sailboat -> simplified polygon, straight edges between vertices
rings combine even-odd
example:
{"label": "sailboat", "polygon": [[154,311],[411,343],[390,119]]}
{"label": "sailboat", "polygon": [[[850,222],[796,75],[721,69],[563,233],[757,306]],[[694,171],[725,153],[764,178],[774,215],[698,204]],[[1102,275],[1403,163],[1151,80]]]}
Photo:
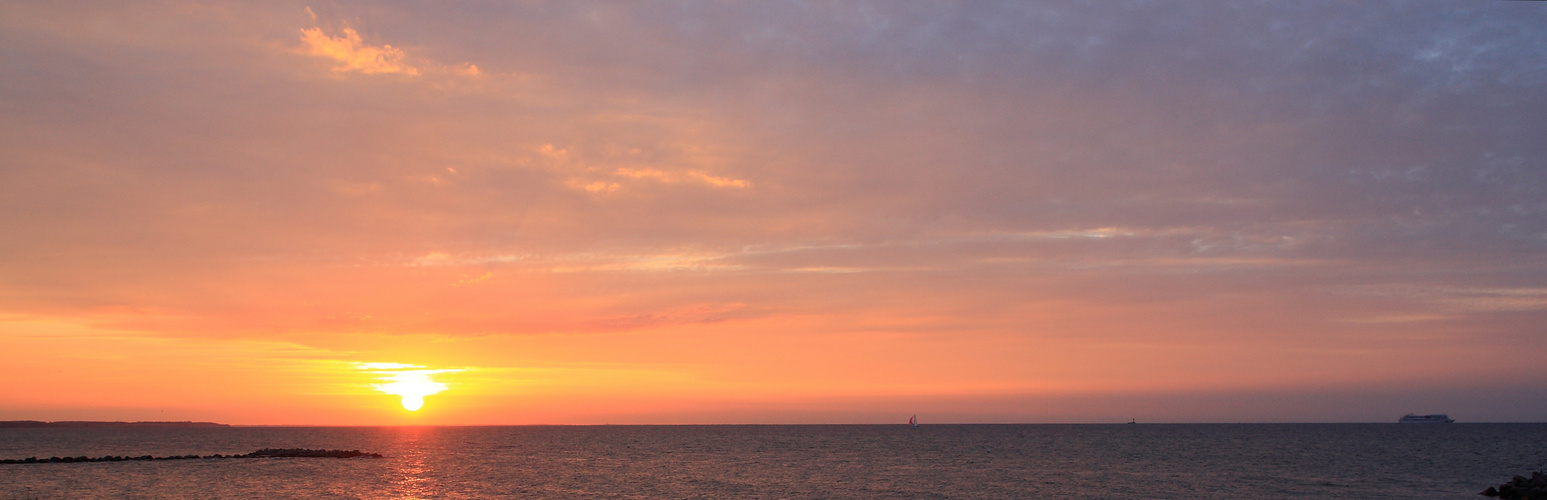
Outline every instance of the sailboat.
{"label": "sailboat", "polygon": [[909,425],[913,428],[918,428],[918,425],[916,415],[914,415],[910,417],[909,421]]}

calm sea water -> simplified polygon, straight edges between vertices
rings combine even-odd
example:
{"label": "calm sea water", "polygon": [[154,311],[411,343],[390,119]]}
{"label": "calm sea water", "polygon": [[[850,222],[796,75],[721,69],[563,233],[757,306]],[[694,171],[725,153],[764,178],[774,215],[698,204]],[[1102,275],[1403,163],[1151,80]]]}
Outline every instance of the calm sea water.
{"label": "calm sea water", "polygon": [[386,459],[256,459],[18,465],[0,465],[0,499],[63,498],[1026,498],[1213,498],[1228,499],[1347,498],[1476,499],[1479,491],[1527,471],[1547,469],[1547,424],[1244,424],[1140,425],[926,425],[914,430],[903,425],[438,427],[403,428],[273,427],[194,429],[0,429],[0,458],[65,456],[235,454],[266,447],[352,449],[381,452]]}

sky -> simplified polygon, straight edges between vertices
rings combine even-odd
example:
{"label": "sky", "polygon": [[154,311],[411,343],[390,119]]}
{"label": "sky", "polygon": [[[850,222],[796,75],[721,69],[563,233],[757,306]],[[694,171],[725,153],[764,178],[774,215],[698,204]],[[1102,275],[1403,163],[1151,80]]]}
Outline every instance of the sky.
{"label": "sky", "polygon": [[1547,4],[1503,1],[697,2],[151,1],[144,2],[24,1],[0,4],[0,420],[204,420],[247,425],[856,423],[1047,422],[1389,422],[1406,413],[1446,413],[1460,421],[1547,421],[1547,78]]}

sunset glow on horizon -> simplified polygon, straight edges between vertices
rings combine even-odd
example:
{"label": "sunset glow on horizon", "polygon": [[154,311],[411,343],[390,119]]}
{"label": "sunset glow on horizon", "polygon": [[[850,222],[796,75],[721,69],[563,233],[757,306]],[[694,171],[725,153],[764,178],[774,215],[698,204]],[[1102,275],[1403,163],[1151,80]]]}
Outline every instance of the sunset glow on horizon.
{"label": "sunset glow on horizon", "polygon": [[446,384],[432,380],[433,375],[443,373],[455,373],[462,370],[443,369],[439,370],[422,369],[423,367],[393,363],[362,363],[359,368],[371,371],[386,383],[373,384],[372,387],[381,392],[399,396],[401,405],[407,411],[419,411],[424,405],[424,397],[440,393],[448,389]]}
{"label": "sunset glow on horizon", "polygon": [[168,2],[142,6],[23,2],[0,5],[0,345],[0,420],[200,420],[259,425],[410,425],[784,423],[1039,422],[1392,421],[1406,413],[1446,413],[1461,421],[1547,421],[1547,97],[1547,6],[1531,2],[1192,3],[1174,2],[492,3]]}

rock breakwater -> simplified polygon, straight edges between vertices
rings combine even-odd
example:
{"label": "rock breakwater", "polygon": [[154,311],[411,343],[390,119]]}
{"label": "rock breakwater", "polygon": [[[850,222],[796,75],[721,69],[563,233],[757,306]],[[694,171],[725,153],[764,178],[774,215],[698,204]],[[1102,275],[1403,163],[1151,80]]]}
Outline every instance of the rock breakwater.
{"label": "rock breakwater", "polygon": [[73,457],[53,457],[45,458],[31,457],[24,459],[10,459],[0,460],[0,464],[28,464],[61,463],[179,460],[200,459],[240,459],[263,458],[384,458],[378,453],[365,452],[358,450],[303,449],[299,448],[283,449],[264,448],[247,454],[180,455],[158,457],[149,455],[135,456],[119,456],[113,455],[93,458],[85,456]]}
{"label": "rock breakwater", "polygon": [[1504,483],[1497,487],[1490,487],[1479,494],[1481,495],[1509,500],[1525,499],[1534,500],[1547,500],[1547,476],[1537,470],[1528,478],[1524,476],[1514,476],[1510,482]]}

